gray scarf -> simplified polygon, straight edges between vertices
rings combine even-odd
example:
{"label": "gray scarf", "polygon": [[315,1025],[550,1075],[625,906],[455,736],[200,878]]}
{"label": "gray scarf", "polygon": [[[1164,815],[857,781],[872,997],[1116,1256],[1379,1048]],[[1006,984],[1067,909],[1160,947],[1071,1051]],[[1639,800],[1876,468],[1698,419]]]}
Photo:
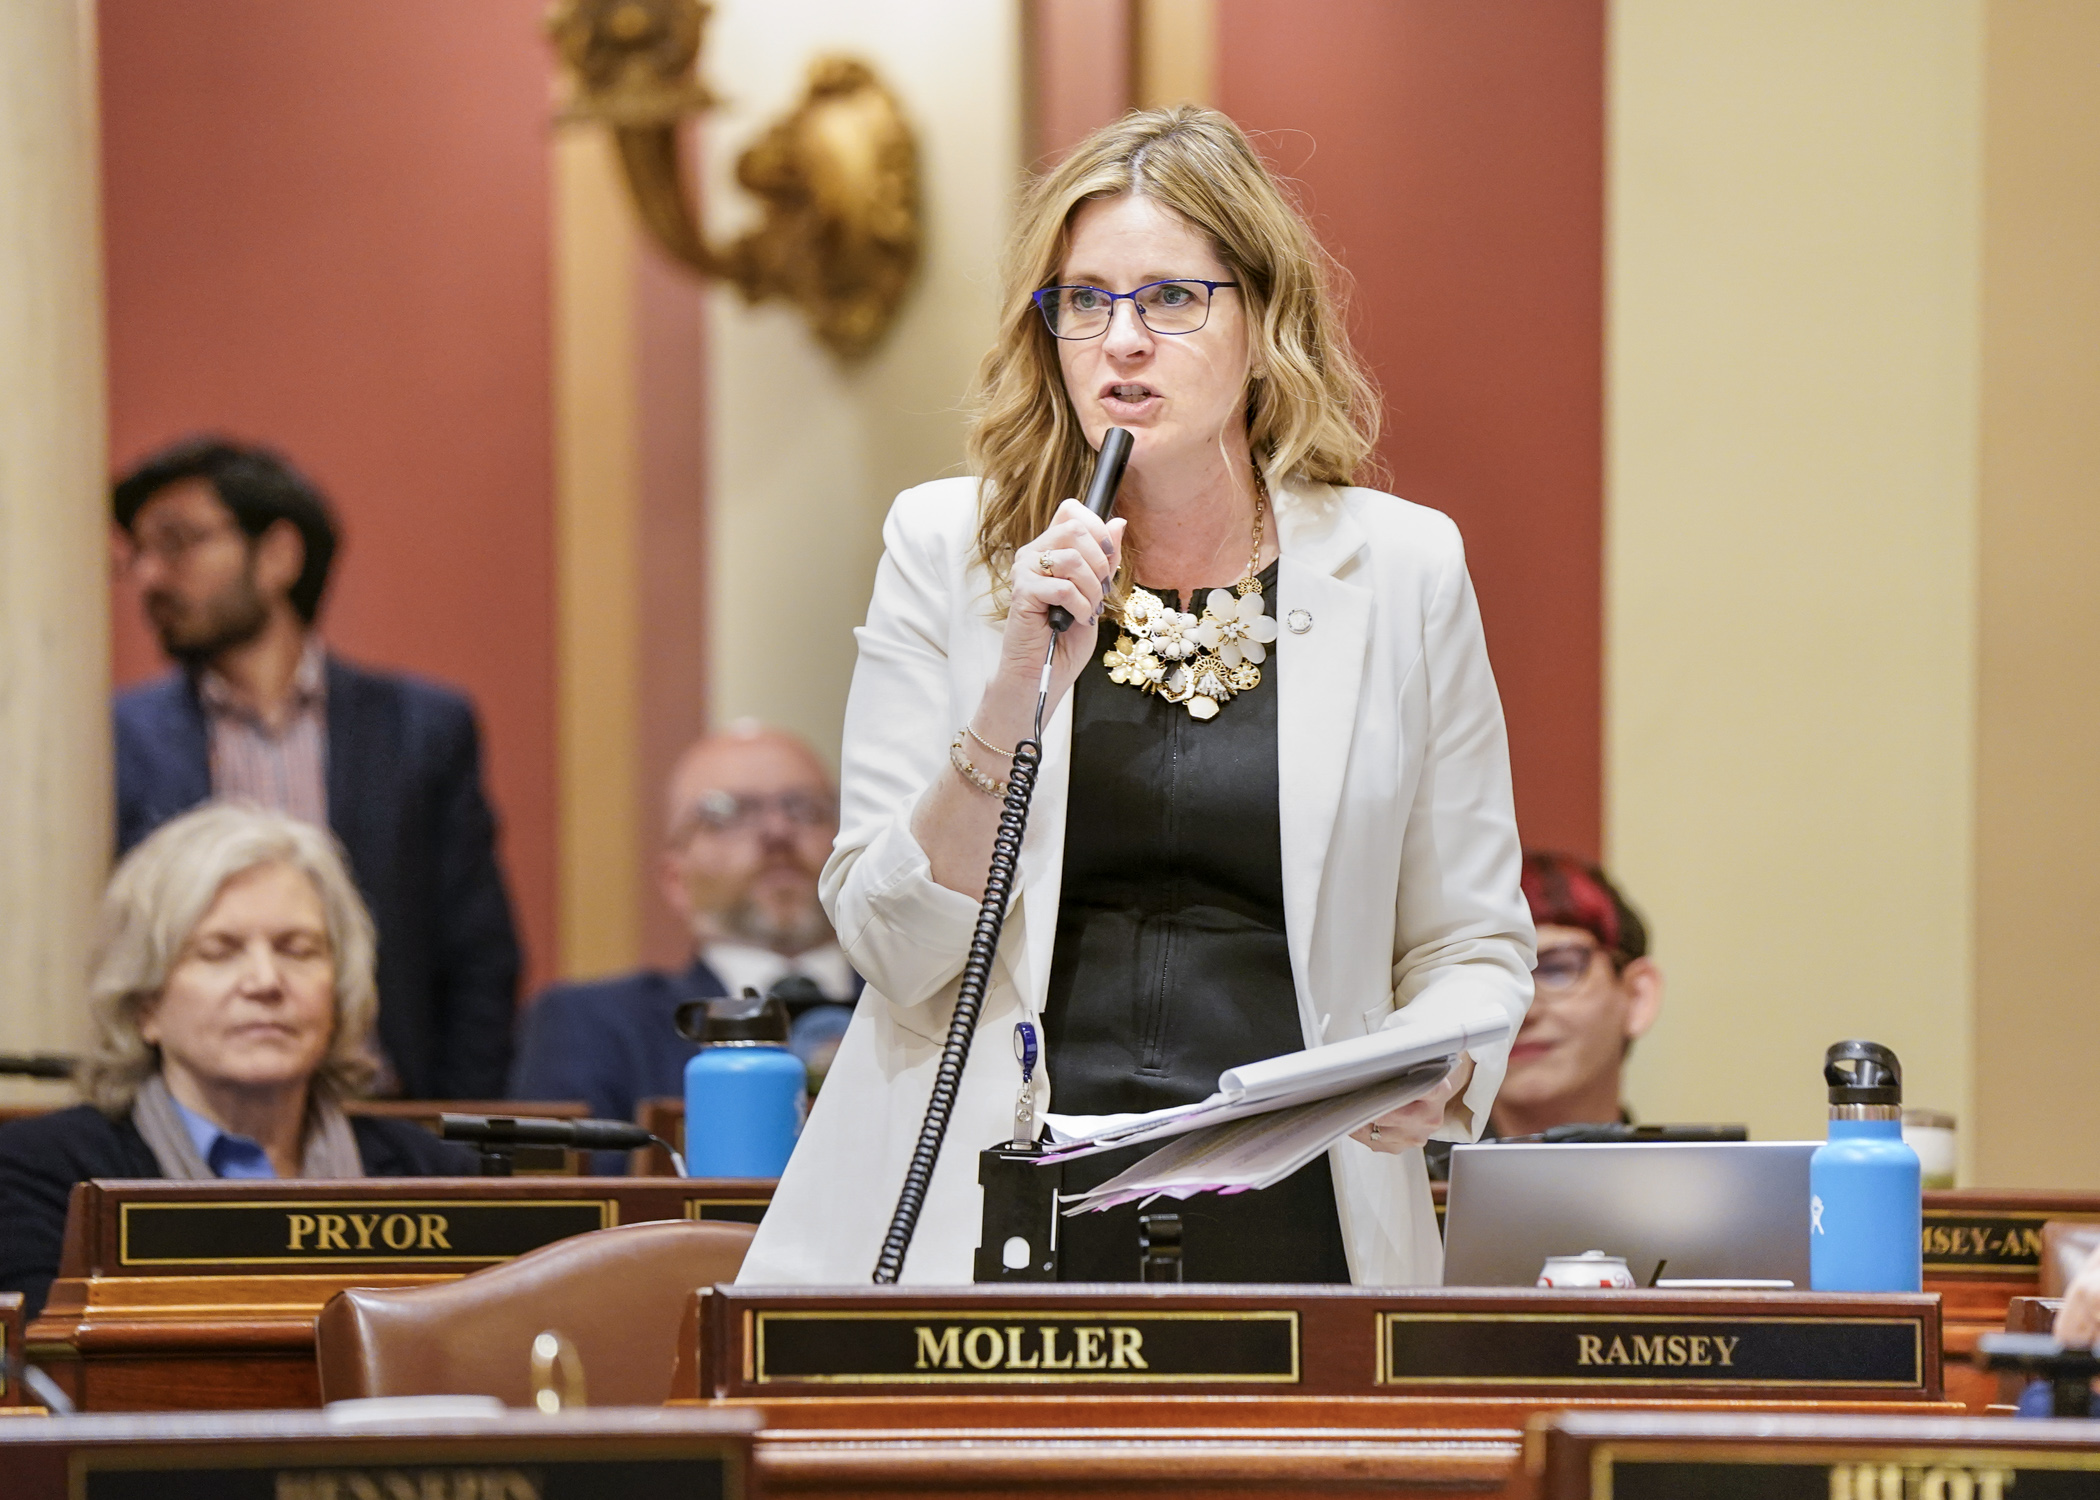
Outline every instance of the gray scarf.
{"label": "gray scarf", "polygon": [[[133,1103],[132,1121],[154,1156],[164,1177],[173,1180],[215,1180],[216,1176],[197,1149],[163,1077],[157,1072],[142,1085]],[[331,1179],[360,1178],[366,1175],[348,1119],[338,1105],[310,1093],[299,1177]]]}

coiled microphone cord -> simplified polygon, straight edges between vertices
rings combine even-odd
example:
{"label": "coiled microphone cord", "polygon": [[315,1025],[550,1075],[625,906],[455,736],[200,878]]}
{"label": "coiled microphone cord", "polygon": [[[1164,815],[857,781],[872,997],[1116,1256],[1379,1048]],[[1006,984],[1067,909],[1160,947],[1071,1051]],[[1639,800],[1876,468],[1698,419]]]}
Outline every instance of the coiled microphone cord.
{"label": "coiled microphone cord", "polygon": [[874,1285],[890,1285],[898,1281],[948,1128],[994,962],[1016,877],[1041,751],[1048,688],[1058,637],[1053,634],[1042,670],[1032,735],[1016,745],[977,921],[962,973],[958,996],[920,1132],[872,1278]]}

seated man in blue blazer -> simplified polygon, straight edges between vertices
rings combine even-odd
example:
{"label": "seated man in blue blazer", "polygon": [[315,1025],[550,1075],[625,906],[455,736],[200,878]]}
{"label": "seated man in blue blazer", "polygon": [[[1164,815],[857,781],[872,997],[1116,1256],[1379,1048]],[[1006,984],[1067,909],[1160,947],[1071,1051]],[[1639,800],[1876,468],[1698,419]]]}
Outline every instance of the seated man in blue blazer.
{"label": "seated man in blue blazer", "polygon": [[328,502],[306,478],[269,450],[200,437],[153,454],[114,486],[114,508],[146,614],[178,670],[118,695],[114,705],[118,853],[127,852],[161,824],[211,797],[244,798],[335,831],[378,928],[378,1047],[393,1090],[412,1098],[500,1098],[510,1060],[520,956],[509,899],[497,863],[495,822],[483,790],[476,720],[469,700],[449,687],[354,667],[324,650],[314,628],[338,538]]}
{"label": "seated man in blue blazer", "polygon": [[[597,1117],[632,1121],[639,1101],[654,1096],[682,1097],[684,1066],[697,1049],[675,1030],[675,1013],[682,1002],[756,989],[764,994],[787,980],[837,1003],[799,1010],[789,1043],[820,1082],[862,985],[839,946],[817,897],[817,881],[837,831],[837,801],[828,773],[808,744],[790,734],[745,722],[701,739],[685,751],[669,778],[666,843],[657,870],[661,895],[692,933],[696,957],[680,974],[646,970],[608,980],[554,986],[528,1008],[511,1085],[514,1099],[586,1099]],[[626,1170],[620,1153],[597,1153],[594,1170],[616,1174]]]}

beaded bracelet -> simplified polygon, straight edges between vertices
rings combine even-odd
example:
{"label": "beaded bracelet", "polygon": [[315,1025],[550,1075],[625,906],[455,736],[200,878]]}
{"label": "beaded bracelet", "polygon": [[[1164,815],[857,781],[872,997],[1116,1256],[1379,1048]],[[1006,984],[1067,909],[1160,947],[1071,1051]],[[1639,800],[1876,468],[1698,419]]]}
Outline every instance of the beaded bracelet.
{"label": "beaded bracelet", "polygon": [[1011,760],[1015,754],[1014,750],[1004,749],[993,744],[975,731],[973,727],[967,725],[963,728],[965,734],[991,753]]}
{"label": "beaded bracelet", "polygon": [[967,731],[959,731],[951,744],[949,759],[955,770],[976,789],[995,800],[1003,801],[1007,795],[1009,783],[1004,779],[994,779],[978,768],[967,758],[964,748]]}

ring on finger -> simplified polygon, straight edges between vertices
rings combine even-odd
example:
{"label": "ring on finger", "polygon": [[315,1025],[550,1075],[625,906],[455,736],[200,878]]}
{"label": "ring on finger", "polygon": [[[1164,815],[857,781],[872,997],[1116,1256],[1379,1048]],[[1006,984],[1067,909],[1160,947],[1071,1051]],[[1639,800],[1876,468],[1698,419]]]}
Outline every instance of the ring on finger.
{"label": "ring on finger", "polygon": [[1039,573],[1046,576],[1054,575],[1055,569],[1051,551],[1046,550],[1036,553],[1035,564],[1036,568]]}

